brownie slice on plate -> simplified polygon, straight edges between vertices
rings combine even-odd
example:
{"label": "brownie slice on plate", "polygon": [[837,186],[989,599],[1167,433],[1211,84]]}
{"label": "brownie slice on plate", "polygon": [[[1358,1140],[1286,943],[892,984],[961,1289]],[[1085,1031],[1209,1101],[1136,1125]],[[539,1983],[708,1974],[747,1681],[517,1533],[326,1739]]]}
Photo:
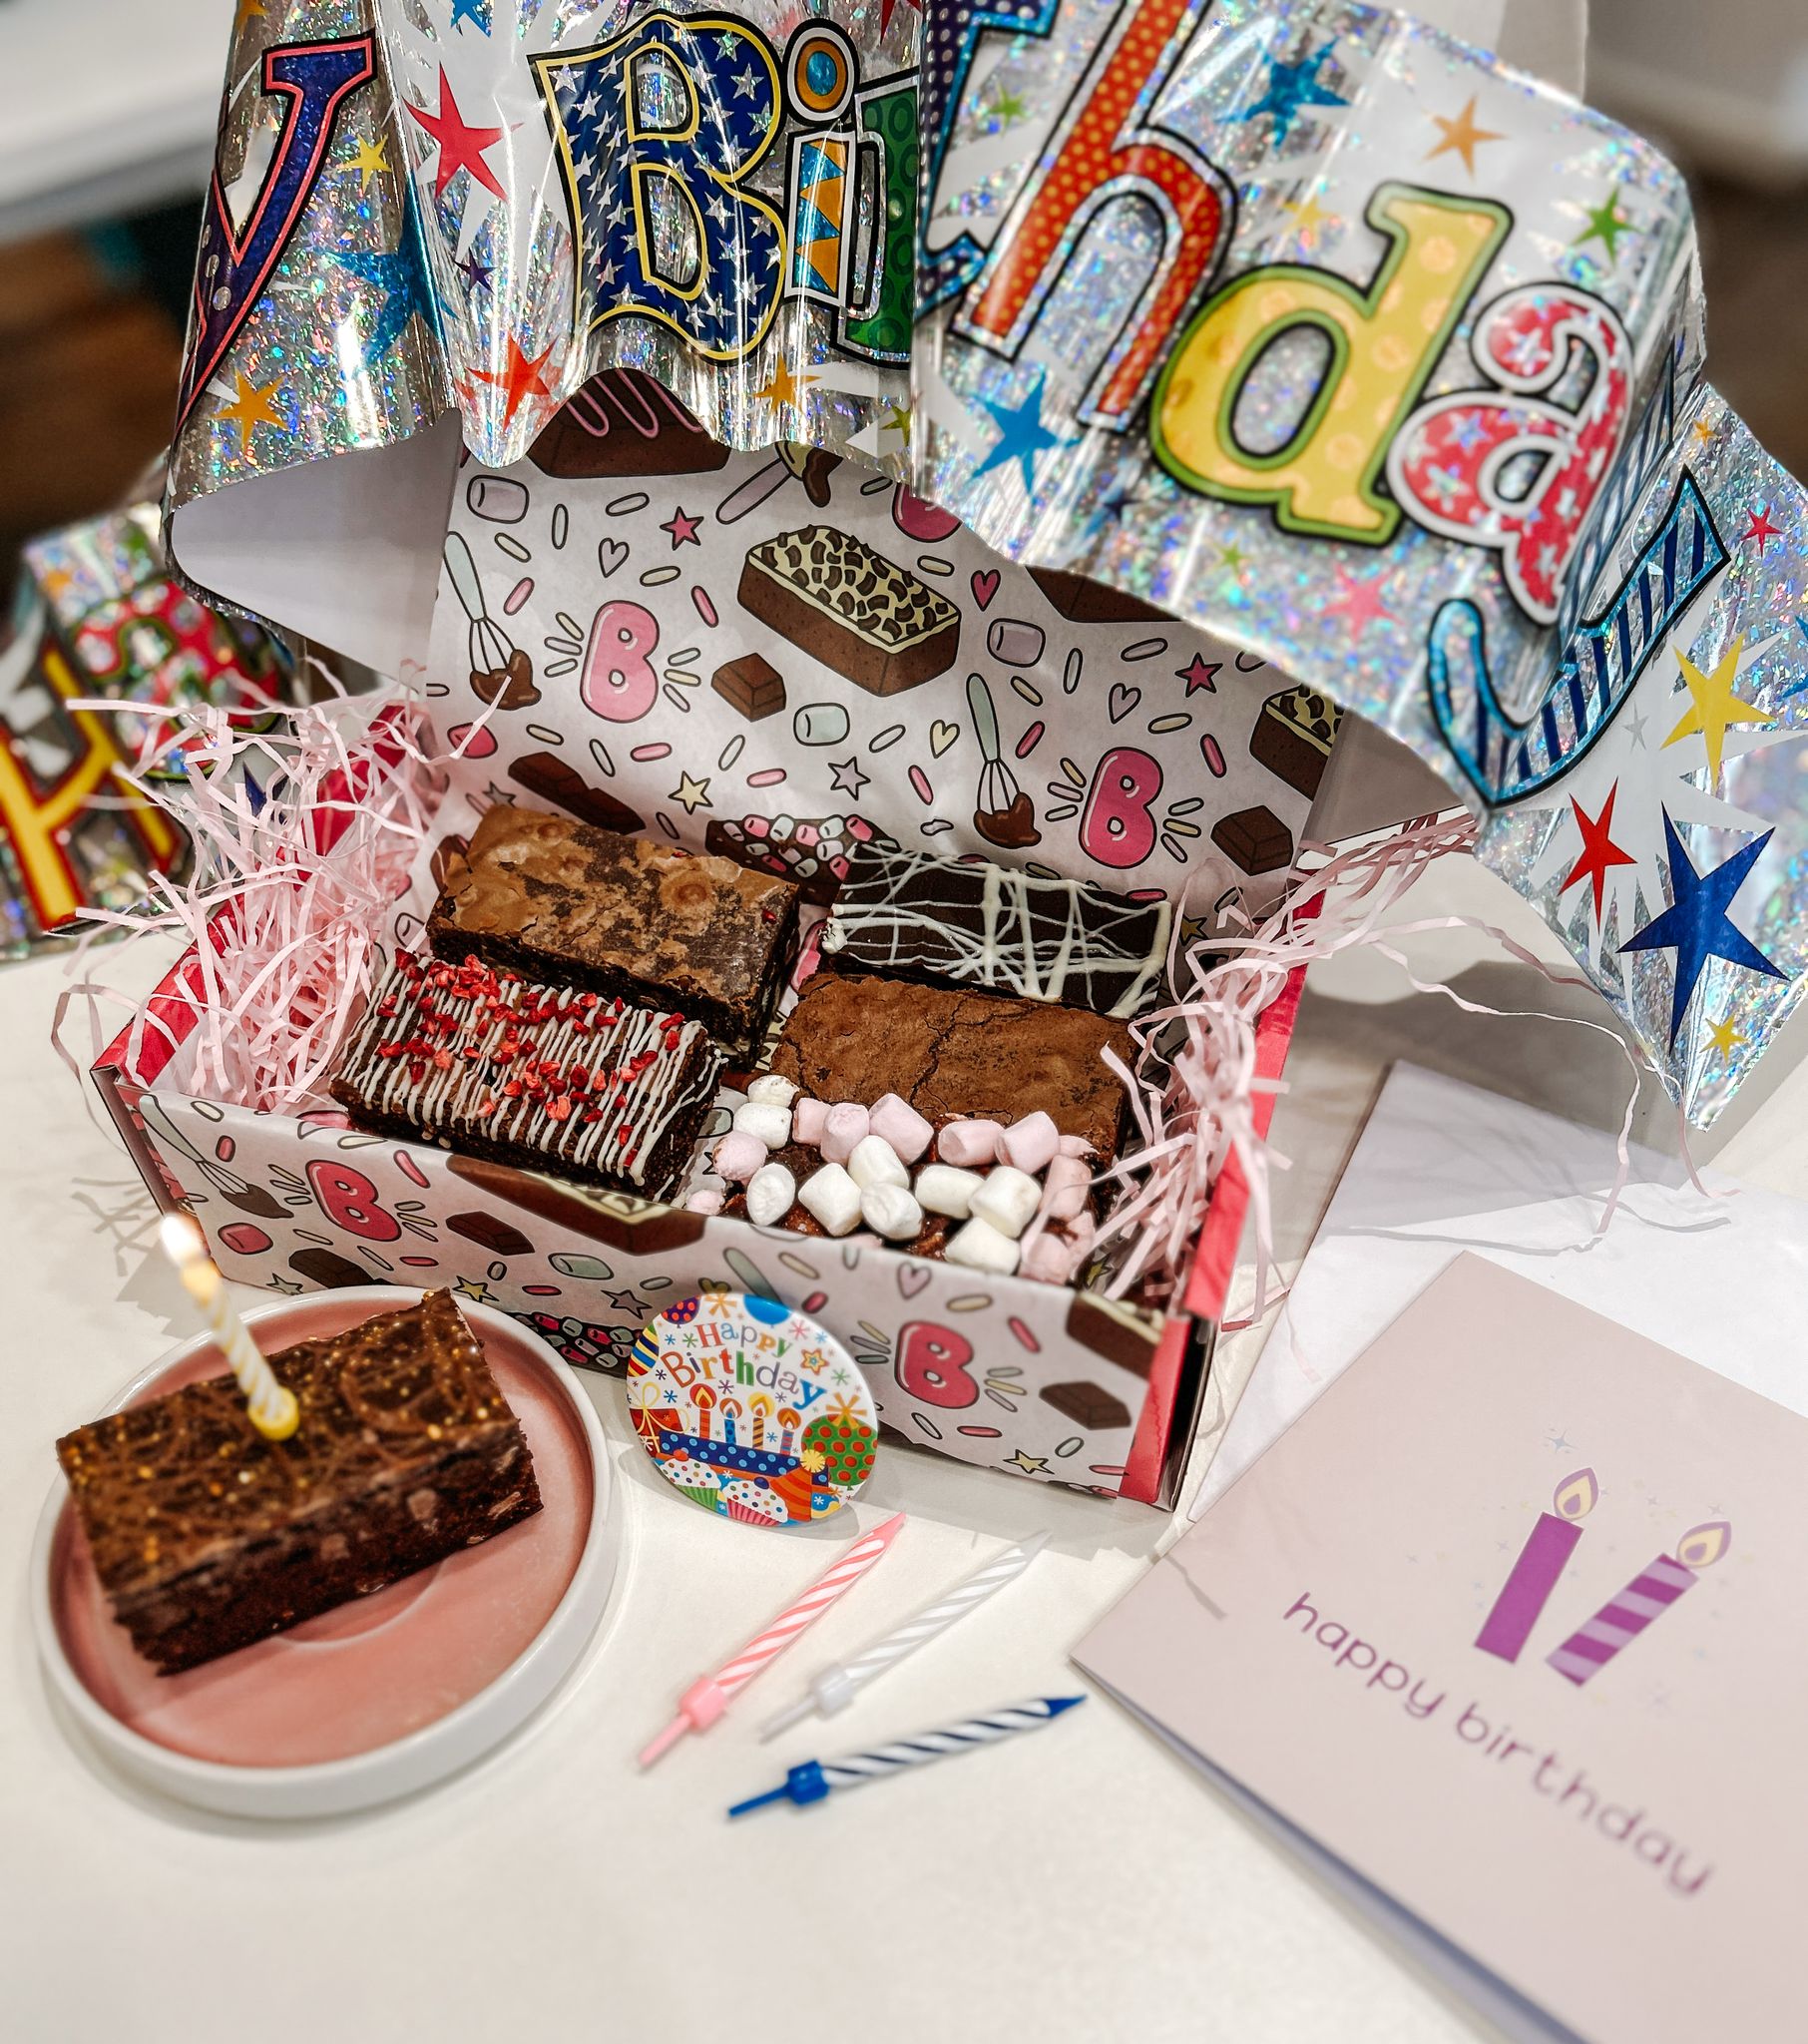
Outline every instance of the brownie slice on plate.
{"label": "brownie slice on plate", "polygon": [[207,1378],[77,1429],[58,1442],[57,1451],[100,1583],[137,1649],[165,1675],[186,1670],[276,1633],[487,1539],[542,1508],[533,1463],[522,1429],[449,1292],[440,1291],[326,1339],[303,1342],[269,1356],[272,1372],[296,1397],[301,1419],[294,1435],[275,1443],[259,1435],[230,1376]]}

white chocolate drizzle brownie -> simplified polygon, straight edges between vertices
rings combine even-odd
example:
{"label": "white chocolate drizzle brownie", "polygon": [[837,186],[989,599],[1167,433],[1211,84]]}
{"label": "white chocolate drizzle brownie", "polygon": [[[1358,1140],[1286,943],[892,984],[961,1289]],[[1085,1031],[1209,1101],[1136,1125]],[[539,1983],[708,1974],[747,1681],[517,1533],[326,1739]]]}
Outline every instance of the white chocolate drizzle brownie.
{"label": "white chocolate drizzle brownie", "polygon": [[398,957],[355,1029],[330,1089],[362,1125],[387,1133],[433,1141],[474,1155],[553,1171],[656,1198],[670,1189],[711,1104],[722,1058],[701,1024],[671,1013],[634,1008],[591,992],[544,986],[469,960],[460,965],[409,952]]}

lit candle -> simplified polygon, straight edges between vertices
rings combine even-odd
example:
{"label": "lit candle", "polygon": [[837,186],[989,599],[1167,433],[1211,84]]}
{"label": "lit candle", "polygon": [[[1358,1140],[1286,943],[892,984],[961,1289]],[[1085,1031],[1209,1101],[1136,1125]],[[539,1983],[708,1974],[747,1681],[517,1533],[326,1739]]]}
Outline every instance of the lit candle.
{"label": "lit candle", "polygon": [[1730,1545],[1730,1525],[1723,1520],[1694,1527],[1677,1543],[1675,1558],[1660,1556],[1548,1657],[1550,1665],[1576,1685],[1584,1684],[1693,1585],[1699,1572],[1719,1561]]}
{"label": "lit candle", "polygon": [[1474,1644],[1478,1649],[1515,1663],[1582,1535],[1582,1521],[1598,1500],[1598,1487],[1591,1468],[1583,1468],[1559,1484],[1554,1492],[1552,1510],[1541,1514]]}
{"label": "lit candle", "polygon": [[202,1309],[247,1403],[249,1417],[259,1433],[269,1440],[282,1440],[293,1434],[298,1424],[298,1408],[293,1393],[278,1381],[229,1300],[224,1277],[208,1256],[205,1239],[198,1225],[187,1215],[168,1215],[162,1223],[160,1241],[176,1266],[186,1289]]}

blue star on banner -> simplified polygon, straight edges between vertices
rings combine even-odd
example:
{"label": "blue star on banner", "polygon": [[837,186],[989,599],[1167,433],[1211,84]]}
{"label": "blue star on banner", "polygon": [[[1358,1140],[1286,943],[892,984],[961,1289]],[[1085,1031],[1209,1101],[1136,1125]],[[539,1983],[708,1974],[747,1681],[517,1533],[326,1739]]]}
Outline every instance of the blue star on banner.
{"label": "blue star on banner", "polygon": [[[1778,700],[1787,700],[1808,689],[1808,671],[1781,691]],[[1796,621],[1805,643],[1808,643],[1808,615],[1799,617]]]}
{"label": "blue star on banner", "polygon": [[1698,873],[1691,862],[1665,809],[1664,822],[1671,905],[1619,947],[1620,953],[1670,948],[1677,952],[1669,1039],[1672,1047],[1707,961],[1714,958],[1779,979],[1788,978],[1728,918],[1730,904],[1774,832],[1766,831],[1707,874]]}
{"label": "blue star on banner", "polygon": [[363,252],[336,254],[332,259],[381,297],[376,320],[364,344],[363,368],[374,366],[399,339],[413,314],[418,311],[431,329],[435,322],[432,303],[421,266],[407,242],[387,253]]}
{"label": "blue star on banner", "polygon": [[491,0],[451,0],[451,9],[448,29],[455,29],[468,20],[488,38],[492,33]]}
{"label": "blue star on banner", "polygon": [[1035,455],[1067,444],[1069,436],[1046,427],[1041,417],[1045,370],[1038,364],[1028,395],[1014,407],[981,395],[975,401],[990,415],[1001,436],[972,474],[975,480],[994,468],[1019,464],[1027,495],[1035,495]]}
{"label": "blue star on banner", "polygon": [[1345,108],[1351,103],[1322,83],[1318,73],[1335,48],[1334,40],[1292,64],[1276,59],[1269,60],[1269,77],[1263,97],[1239,115],[1229,117],[1235,122],[1249,122],[1268,117],[1273,123],[1271,141],[1276,148],[1284,143],[1295,118],[1304,108]]}

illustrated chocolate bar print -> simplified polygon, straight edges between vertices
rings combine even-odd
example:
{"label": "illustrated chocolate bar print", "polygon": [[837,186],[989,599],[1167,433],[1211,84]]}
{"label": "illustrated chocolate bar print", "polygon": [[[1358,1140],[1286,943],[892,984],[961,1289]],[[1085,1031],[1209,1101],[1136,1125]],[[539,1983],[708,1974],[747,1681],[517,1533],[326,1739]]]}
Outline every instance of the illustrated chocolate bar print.
{"label": "illustrated chocolate bar print", "polygon": [[960,638],[960,612],[915,576],[851,535],[824,524],[779,534],[748,551],[737,593],[742,607],[812,657],[875,696],[887,697],[912,689],[946,672],[956,661]]}
{"label": "illustrated chocolate bar print", "polygon": [[1130,901],[1079,880],[1037,877],[984,861],[966,862],[880,848],[867,842],[854,848],[820,946],[842,969],[996,990],[1029,999],[1085,1008],[1113,1018],[1130,1018],[1146,1005],[1160,983],[1172,916],[1168,900]]}

